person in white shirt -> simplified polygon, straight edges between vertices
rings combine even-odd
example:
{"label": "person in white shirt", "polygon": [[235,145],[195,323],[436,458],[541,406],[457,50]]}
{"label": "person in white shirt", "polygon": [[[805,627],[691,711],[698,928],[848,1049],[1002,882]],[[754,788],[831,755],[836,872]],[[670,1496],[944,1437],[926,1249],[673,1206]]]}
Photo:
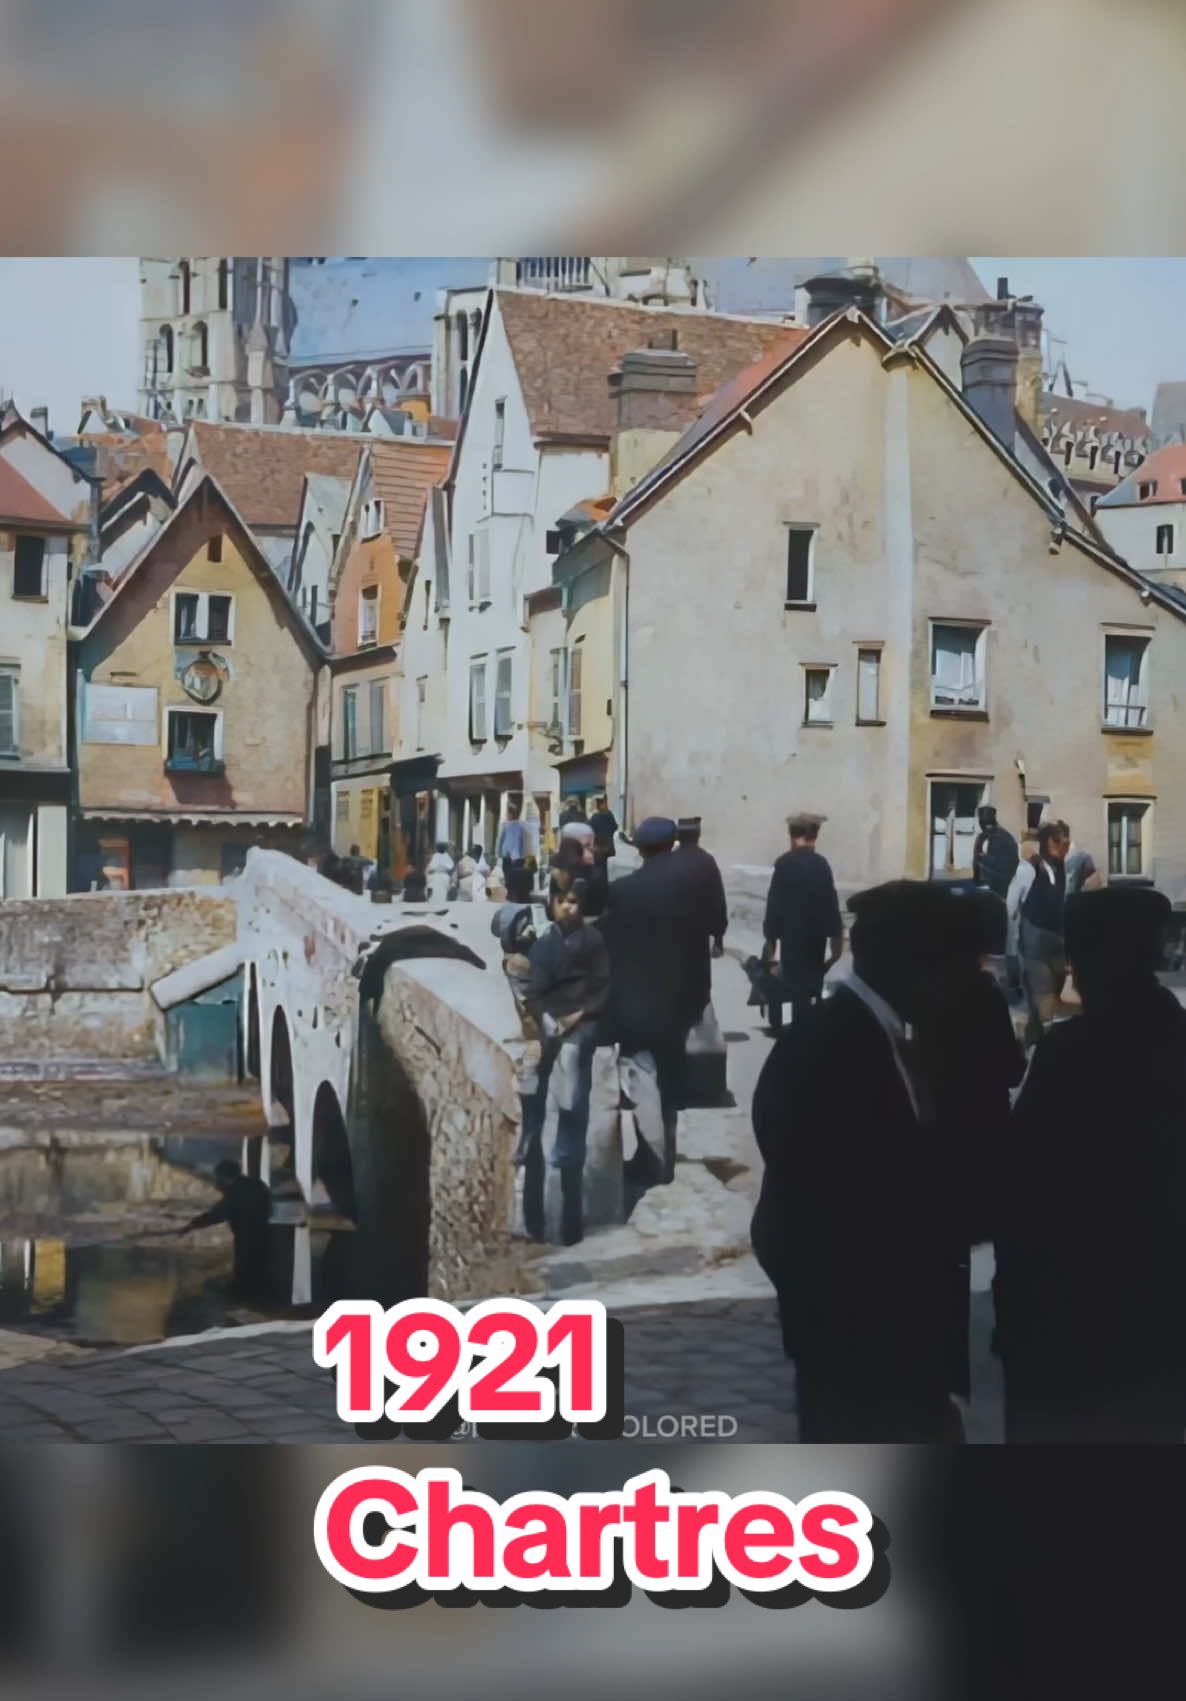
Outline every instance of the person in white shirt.
{"label": "person in white shirt", "polygon": [[426,871],[428,884],[429,901],[434,904],[446,903],[452,882],[455,866],[447,843],[439,842],[433,855],[429,860]]}

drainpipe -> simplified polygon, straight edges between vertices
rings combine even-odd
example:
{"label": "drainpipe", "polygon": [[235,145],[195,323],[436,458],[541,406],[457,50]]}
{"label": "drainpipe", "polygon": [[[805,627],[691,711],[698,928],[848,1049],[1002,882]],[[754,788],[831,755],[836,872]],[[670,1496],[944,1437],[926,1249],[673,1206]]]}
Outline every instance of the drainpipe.
{"label": "drainpipe", "polygon": [[604,534],[606,543],[622,564],[622,595],[619,628],[616,638],[618,672],[617,687],[617,702],[614,720],[614,742],[617,752],[618,779],[617,798],[619,818],[624,831],[631,830],[629,811],[628,742],[629,679],[629,555],[627,550],[608,535]]}

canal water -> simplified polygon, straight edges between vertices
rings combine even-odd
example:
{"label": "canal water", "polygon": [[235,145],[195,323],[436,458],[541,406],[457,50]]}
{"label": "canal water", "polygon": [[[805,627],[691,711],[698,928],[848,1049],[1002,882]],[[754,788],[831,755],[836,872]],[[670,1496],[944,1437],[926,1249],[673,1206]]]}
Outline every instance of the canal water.
{"label": "canal water", "polygon": [[[117,1143],[55,1145],[0,1151],[0,1327],[86,1346],[132,1346],[268,1317],[301,1315],[289,1304],[295,1228],[291,1222],[272,1222],[270,1298],[248,1303],[231,1290],[232,1244],[229,1229],[221,1225],[181,1239],[176,1231],[218,1196],[207,1178],[216,1160],[229,1155],[226,1142],[130,1137]],[[328,1232],[311,1233],[315,1302],[325,1304],[325,1276],[335,1265]]]}

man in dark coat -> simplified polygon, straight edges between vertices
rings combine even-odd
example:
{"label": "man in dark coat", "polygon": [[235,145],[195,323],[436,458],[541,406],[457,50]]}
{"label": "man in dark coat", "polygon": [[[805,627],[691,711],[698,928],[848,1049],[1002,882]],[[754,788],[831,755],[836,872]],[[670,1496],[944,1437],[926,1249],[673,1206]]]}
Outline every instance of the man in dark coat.
{"label": "man in dark coat", "polygon": [[696,996],[703,994],[700,1010],[704,1010],[711,998],[711,958],[723,956],[723,942],[728,923],[728,914],[723,882],[717,862],[700,844],[701,818],[681,818],[677,825],[677,849],[673,854],[676,871],[687,888],[693,923],[701,944],[697,959],[698,986]]}
{"label": "man in dark coat", "polygon": [[1112,887],[1068,898],[1065,910],[1066,943],[1084,1013],[1054,1026],[1040,1039],[1016,1107],[1001,1164],[996,1296],[999,1346],[1006,1375],[1006,1440],[1052,1442],[1181,1442],[1186,1421],[1186,1013],[1155,977],[1170,903],[1153,890]]}
{"label": "man in dark coat", "polygon": [[619,830],[619,824],[605,797],[597,797],[595,808],[589,818],[589,826],[593,829],[595,858],[602,867],[615,855],[615,837]]}
{"label": "man in dark coat", "polygon": [[638,870],[609,885],[606,909],[601,924],[610,953],[610,985],[605,1034],[628,1055],[646,1051],[655,1059],[665,1125],[665,1148],[661,1178],[670,1180],[674,1169],[676,1112],[682,1102],[687,1035],[701,1014],[698,956],[701,949],[686,888],[672,854],[676,831],[674,820],[648,817],[637,829],[634,842],[643,860]]}
{"label": "man in dark coat", "polygon": [[781,1001],[791,1004],[793,1021],[821,996],[824,976],[843,950],[843,925],[830,866],[815,848],[823,816],[800,814],[789,818],[790,849],[775,862],[765,911],[763,964],[769,967],[777,950],[779,961],[778,980],[784,999],[768,1003],[769,1025],[776,1034],[781,1026]]}
{"label": "man in dark coat", "polygon": [[227,1223],[231,1230],[234,1252],[233,1287],[244,1297],[261,1298],[266,1296],[268,1288],[268,1229],[272,1203],[270,1190],[262,1180],[243,1175],[239,1164],[229,1159],[217,1163],[213,1178],[223,1197],[206,1211],[196,1216],[179,1231],[182,1235],[219,1223]]}
{"label": "man in dark coat", "polygon": [[978,809],[978,819],[981,831],[976,840],[973,853],[973,871],[976,882],[992,891],[998,898],[1005,899],[1019,860],[1018,844],[1013,835],[998,823],[996,809],[988,804]]}
{"label": "man in dark coat", "polygon": [[766,1168],[752,1234],[758,1259],[776,1288],[786,1350],[796,1360],[800,1440],[819,1443],[912,1442],[958,1439],[960,1423],[950,1399],[951,1225],[958,1211],[953,1168],[936,1136],[932,1108],[905,1030],[942,991],[945,930],[953,897],[928,883],[900,881],[853,899],[853,976],[782,1032],[761,1074],[753,1106],[754,1128]]}

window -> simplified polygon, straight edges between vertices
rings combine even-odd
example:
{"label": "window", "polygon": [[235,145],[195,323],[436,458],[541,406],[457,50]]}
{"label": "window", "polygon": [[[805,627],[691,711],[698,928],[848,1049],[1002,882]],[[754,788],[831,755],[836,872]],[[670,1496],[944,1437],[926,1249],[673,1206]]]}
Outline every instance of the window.
{"label": "window", "polygon": [[469,534],[468,543],[468,591],[470,607],[490,602],[490,581],[489,532],[482,531]]}
{"label": "window", "polygon": [[125,744],[151,747],[158,744],[157,688],[153,687],[130,687],[88,683],[83,690],[83,741],[92,744]]}
{"label": "window", "polygon": [[0,755],[14,755],[19,753],[19,672],[14,668],[0,669]]}
{"label": "window", "polygon": [[385,752],[385,710],[386,682],[376,680],[370,683],[370,745],[372,753],[378,754]]}
{"label": "window", "polygon": [[579,641],[570,651],[568,663],[567,698],[568,709],[567,722],[567,730],[570,737],[577,738],[581,737],[582,710],[583,650]]}
{"label": "window", "polygon": [[985,628],[977,625],[952,624],[933,622],[931,630],[932,667],[932,708],[983,711],[986,707],[984,658]]}
{"label": "window", "polygon": [[549,726],[562,728],[565,693],[565,652],[563,647],[551,650],[551,702],[549,720]]}
{"label": "window", "polygon": [[815,527],[793,526],[787,527],[787,565],[786,604],[791,605],[804,605],[812,602],[814,588],[813,581],[813,558]]}
{"label": "window", "polygon": [[475,742],[483,742],[487,737],[486,682],[487,670],[487,661],[485,656],[471,661],[470,667],[470,739]]}
{"label": "window", "polygon": [[218,260],[217,274],[218,306],[220,310],[225,310],[229,304],[229,268],[228,261],[224,258]]}
{"label": "window", "polygon": [[427,693],[427,676],[422,676],[416,680],[416,750],[424,749],[424,727]]}
{"label": "window", "polygon": [[342,740],[342,755],[344,760],[352,760],[358,753],[357,716],[358,687],[347,687],[343,689],[341,698],[343,735]]}
{"label": "window", "polygon": [[493,469],[500,469],[503,464],[505,429],[505,419],[506,403],[504,398],[500,398],[495,401],[494,408],[494,436],[492,460]]}
{"label": "window", "polygon": [[1157,486],[1156,481],[1143,481],[1138,483],[1138,494],[1139,500],[1148,500],[1152,498],[1156,492]]}
{"label": "window", "polygon": [[217,534],[209,539],[207,550],[207,560],[213,563],[220,563],[223,558],[222,546],[223,539],[221,534]]}
{"label": "window", "polygon": [[359,595],[359,615],[358,640],[360,647],[377,643],[380,598],[379,587],[375,585],[363,587]]}
{"label": "window", "polygon": [[221,752],[221,716],[217,713],[170,709],[168,715],[167,768],[173,771],[186,772],[217,773],[222,771]]}
{"label": "window", "polygon": [[350,795],[345,789],[337,789],[335,797],[335,818],[338,823],[344,823],[349,820],[350,810]]}
{"label": "window", "polygon": [[1172,524],[1163,524],[1156,527],[1156,555],[1161,556],[1167,556],[1172,555],[1174,548],[1174,528]]}
{"label": "window", "polygon": [[193,327],[191,342],[192,371],[203,374],[208,373],[209,363],[208,331],[205,322],[200,322]]}
{"label": "window", "polygon": [[498,655],[496,662],[496,678],[494,712],[494,737],[504,738],[509,737],[513,731],[512,714],[512,683],[513,657],[511,653],[505,652]]}
{"label": "window", "polygon": [[13,598],[41,599],[45,594],[45,539],[38,536],[18,535],[16,539],[13,572]]}
{"label": "window", "polygon": [[975,842],[979,831],[977,812],[985,800],[986,786],[983,782],[932,782],[930,786],[931,841],[931,871],[933,875],[971,873]]}
{"label": "window", "polygon": [[857,673],[857,724],[876,724],[881,720],[880,703],[880,677],[881,651],[877,648],[860,648],[858,652]]}
{"label": "window", "polygon": [[179,300],[180,312],[186,316],[191,310],[191,294],[192,276],[190,263],[188,259],[181,259],[179,263]]}
{"label": "window", "polygon": [[1036,833],[1043,822],[1045,809],[1050,800],[1044,796],[1027,796],[1025,805],[1026,815],[1026,832]]}
{"label": "window", "polygon": [[1179,478],[1180,493],[1186,496],[1186,477]]}
{"label": "window", "polygon": [[1151,860],[1147,819],[1150,805],[1146,802],[1124,801],[1108,803],[1108,876],[1120,877],[1144,875]]}
{"label": "window", "polygon": [[174,596],[174,643],[206,642],[230,643],[233,636],[233,598],[227,595],[193,592],[177,592]]}
{"label": "window", "polygon": [[831,725],[833,720],[831,693],[833,669],[829,667],[807,667],[805,671],[805,695],[804,724]]}
{"label": "window", "polygon": [[430,610],[432,606],[432,581],[425,579],[424,584],[423,629],[428,630]]}
{"label": "window", "polygon": [[1142,636],[1105,634],[1104,724],[1109,727],[1130,728],[1148,725],[1148,668],[1149,638]]}
{"label": "window", "polygon": [[174,345],[172,328],[166,324],[161,330],[159,336],[160,346],[161,370],[163,375],[171,376],[173,371],[173,357]]}
{"label": "window", "polygon": [[560,553],[563,545],[562,535],[559,529],[546,529],[545,540],[545,552],[550,556],[554,556]]}
{"label": "window", "polygon": [[362,538],[367,539],[377,536],[385,529],[385,514],[384,503],[378,499],[374,499],[364,504],[362,522]]}

